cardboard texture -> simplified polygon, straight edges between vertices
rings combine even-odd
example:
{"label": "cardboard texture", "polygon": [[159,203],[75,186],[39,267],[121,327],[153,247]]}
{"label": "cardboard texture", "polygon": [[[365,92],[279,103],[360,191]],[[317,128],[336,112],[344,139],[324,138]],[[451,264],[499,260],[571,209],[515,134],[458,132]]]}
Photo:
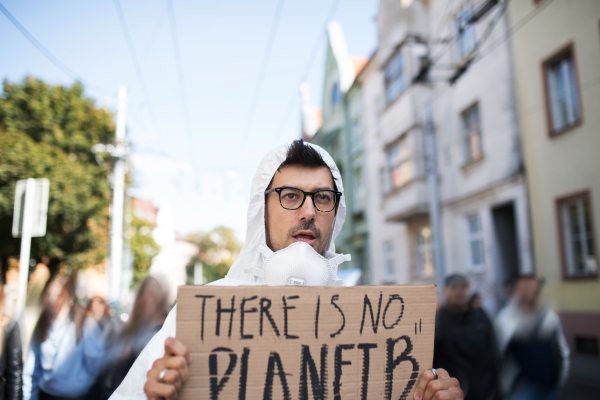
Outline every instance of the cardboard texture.
{"label": "cardboard texture", "polygon": [[320,400],[379,399],[391,400],[412,399],[419,372],[432,368],[436,297],[436,285],[402,285],[397,286],[321,287],[277,287],[255,286],[228,287],[206,286],[180,286],[178,291],[177,338],[187,345],[194,359],[190,366],[190,377],[181,394],[181,399],[234,399],[238,400],[271,399],[316,399]]}

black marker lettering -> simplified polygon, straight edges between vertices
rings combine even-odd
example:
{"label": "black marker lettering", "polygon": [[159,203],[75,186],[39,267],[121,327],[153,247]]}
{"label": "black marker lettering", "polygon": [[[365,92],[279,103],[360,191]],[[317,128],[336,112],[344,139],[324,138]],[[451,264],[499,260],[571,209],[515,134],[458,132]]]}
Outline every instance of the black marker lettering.
{"label": "black marker lettering", "polygon": [[234,312],[237,310],[234,308],[234,304],[235,296],[232,296],[231,303],[231,308],[229,309],[225,309],[221,307],[221,299],[217,299],[217,311],[216,309],[217,314],[216,331],[216,336],[220,336],[220,330],[221,314],[224,313],[230,313],[230,320],[228,333],[228,337],[231,337],[233,318]]}
{"label": "black marker lettering", "polygon": [[315,400],[325,400],[327,397],[327,358],[328,346],[324,343],[321,348],[320,357],[320,378],[314,361],[310,353],[309,346],[302,345],[301,360],[301,369],[299,395],[299,400],[308,400],[308,376],[307,369],[309,369],[312,392]]}
{"label": "black marker lettering", "polygon": [[291,400],[290,392],[286,377],[279,354],[275,352],[271,352],[270,354],[263,395],[263,400],[272,400],[273,385],[273,381],[275,373],[275,366],[277,366],[279,379],[280,379],[283,392],[283,400]]}
{"label": "black marker lettering", "polygon": [[345,326],[345,316],[343,312],[339,306],[333,301],[335,301],[339,300],[339,294],[338,296],[337,294],[332,296],[331,300],[331,304],[337,308],[340,313],[342,317],[342,324],[338,331],[332,334],[330,334],[331,339],[342,332]]}
{"label": "black marker lettering", "polygon": [[361,400],[367,400],[368,389],[368,385],[370,362],[370,349],[377,348],[377,344],[373,343],[361,343],[363,344],[358,344],[357,348],[363,350],[363,364],[362,377],[361,396]]}
{"label": "black marker lettering", "polygon": [[319,339],[318,338],[318,326],[319,320],[320,302],[320,296],[319,294],[316,308],[315,325],[315,338]]}
{"label": "black marker lettering", "polygon": [[348,350],[352,349],[356,346],[353,344],[348,344],[346,345],[340,345],[336,346],[335,353],[335,358],[334,365],[335,375],[333,387],[334,389],[334,400],[341,400],[340,389],[342,385],[341,383],[342,369],[342,365],[351,365],[351,361],[342,361],[342,350]]}
{"label": "black marker lettering", "polygon": [[195,297],[204,299],[202,301],[201,324],[201,339],[203,342],[204,334],[204,329],[205,311],[205,307],[206,299],[215,297],[212,295],[195,295]]}
{"label": "black marker lettering", "polygon": [[[387,358],[386,375],[385,398],[387,400],[391,400],[393,387],[393,377],[394,369],[403,361],[410,361],[412,364],[412,373],[408,382],[399,399],[400,400],[405,400],[416,381],[419,371],[419,365],[415,358],[409,355],[413,348],[412,342],[409,337],[405,335],[395,339],[391,338],[387,339]],[[406,343],[406,348],[394,361],[394,347],[399,340],[404,340]]]}
{"label": "black marker lettering", "polygon": [[[397,294],[393,294],[389,296],[389,299],[384,310],[384,312],[382,318],[382,323],[385,329],[391,329],[399,323],[403,315],[404,309],[404,303],[402,298]],[[396,300],[400,301],[401,305],[401,307],[399,315],[397,319],[392,325],[388,327],[386,324],[386,315],[389,307],[394,300]]]}
{"label": "black marker lettering", "polygon": [[238,400],[245,400],[246,396],[246,390],[248,366],[248,361],[250,350],[249,348],[244,348],[243,353],[241,359],[241,364],[239,384]]}
{"label": "black marker lettering", "polygon": [[245,305],[246,301],[250,301],[254,300],[258,297],[257,296],[253,296],[249,298],[243,298],[241,303],[240,310],[241,317],[240,326],[240,331],[241,339],[253,339],[253,335],[249,334],[248,335],[244,334],[244,317],[245,313],[254,313],[258,311],[254,307],[248,310],[245,310]]}
{"label": "black marker lettering", "polygon": [[[210,400],[217,400],[219,392],[223,389],[235,367],[237,362],[237,355],[231,351],[233,350],[226,348],[220,347],[212,350],[212,354],[210,354],[209,359],[210,388]],[[217,352],[225,352],[229,353],[230,362],[227,369],[223,377],[219,380],[218,376],[217,357]]]}
{"label": "black marker lettering", "polygon": [[[284,307],[283,305],[284,313],[284,335],[286,339],[298,339],[298,336],[288,334],[288,310],[291,310],[297,308],[294,306],[289,306],[287,305],[286,296],[282,296]],[[294,296],[287,297],[287,300],[291,300],[300,298],[296,295]]]}
{"label": "black marker lettering", "polygon": [[377,334],[378,327],[381,309],[382,297],[382,292],[380,292],[378,307],[377,317],[378,318],[374,319],[373,312],[370,300],[366,294],[365,294],[363,306],[363,312],[361,324],[360,333],[362,335],[365,319],[367,305],[369,309],[373,330],[374,333]]}
{"label": "black marker lettering", "polygon": [[271,307],[271,300],[266,298],[261,298],[260,303],[260,336],[264,335],[263,334],[263,315],[266,315],[273,329],[277,336],[281,336],[280,335],[279,331],[268,309]]}

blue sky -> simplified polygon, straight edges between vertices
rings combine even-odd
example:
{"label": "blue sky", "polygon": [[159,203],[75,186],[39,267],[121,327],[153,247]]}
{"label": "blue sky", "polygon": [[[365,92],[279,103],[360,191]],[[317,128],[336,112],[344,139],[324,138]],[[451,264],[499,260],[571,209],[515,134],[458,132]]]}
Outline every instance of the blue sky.
{"label": "blue sky", "polygon": [[[166,0],[119,0],[149,93],[148,103],[136,76],[113,0],[70,0],[34,1],[0,0],[12,15],[52,53],[83,80],[88,95],[96,100],[98,105],[115,109],[117,88],[125,84],[128,89],[127,135],[134,148],[132,156],[135,184],[130,194],[151,200],[158,206],[167,202],[171,204],[177,230],[182,233],[209,229],[220,224],[232,227],[241,239],[245,234],[245,217],[251,177],[261,158],[273,147],[298,137],[300,130],[299,102],[287,120],[283,116],[293,95],[298,98],[298,84],[318,38],[323,35],[324,22],[333,0],[288,0],[284,3],[278,29],[246,145],[242,140],[278,0],[250,1],[195,1],[173,0],[191,129],[187,131],[181,100]],[[75,81],[47,59],[0,13],[0,45],[3,61],[0,65],[0,76],[14,83],[29,74],[53,84],[70,85]],[[375,50],[377,41],[375,20],[378,4],[376,0],[341,0],[332,19],[343,26],[350,54],[368,56]],[[313,103],[320,105],[326,47],[322,39],[308,77]]]}

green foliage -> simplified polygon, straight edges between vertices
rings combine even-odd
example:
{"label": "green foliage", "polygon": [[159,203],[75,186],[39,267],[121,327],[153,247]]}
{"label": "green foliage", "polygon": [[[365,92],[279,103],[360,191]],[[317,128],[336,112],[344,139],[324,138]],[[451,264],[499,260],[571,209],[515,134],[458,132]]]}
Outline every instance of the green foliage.
{"label": "green foliage", "polygon": [[135,287],[137,283],[147,277],[154,257],[160,252],[160,247],[157,245],[152,236],[152,231],[155,227],[155,226],[135,216],[134,215],[131,224],[131,239],[130,244],[134,259],[133,276],[131,286]]}
{"label": "green foliage", "polygon": [[79,82],[70,87],[53,86],[27,76],[21,84],[5,81],[0,99],[0,259],[5,269],[8,257],[19,257],[20,239],[12,239],[11,232],[16,181],[28,178],[48,178],[50,182],[50,191],[47,232],[46,236],[33,239],[31,256],[49,263],[52,270],[62,263],[72,270],[98,264],[105,258],[108,246],[108,209],[111,193],[107,178],[111,165],[107,162],[100,167],[91,149],[94,144],[112,142],[114,138],[113,117],[109,110],[96,108],[92,99],[85,97],[83,88]]}
{"label": "green foliage", "polygon": [[239,254],[242,246],[231,229],[223,226],[219,226],[207,233],[193,233],[189,235],[187,239],[199,247],[199,252],[197,257],[188,266],[188,283],[192,283],[193,279],[193,266],[199,260],[203,265],[203,274],[207,283],[224,277]]}

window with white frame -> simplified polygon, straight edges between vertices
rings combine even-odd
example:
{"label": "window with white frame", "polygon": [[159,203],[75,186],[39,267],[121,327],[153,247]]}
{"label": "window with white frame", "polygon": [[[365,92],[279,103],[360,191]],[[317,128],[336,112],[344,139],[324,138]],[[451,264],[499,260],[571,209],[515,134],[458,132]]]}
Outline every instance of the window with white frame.
{"label": "window with white frame", "polygon": [[386,160],[388,176],[388,182],[387,186],[390,191],[394,189],[402,186],[411,180],[413,175],[411,154],[412,156],[408,135],[404,135],[395,143],[389,147],[386,153]]}
{"label": "window with white frame", "polygon": [[396,269],[395,262],[393,240],[388,240],[383,243],[384,267],[384,274],[386,279],[393,279],[396,274]]}
{"label": "window with white frame", "polygon": [[562,222],[562,237],[565,255],[566,269],[567,276],[579,276],[594,275],[597,269],[596,258],[595,243],[592,226],[591,207],[589,195],[586,194],[581,196],[576,197],[560,202],[560,210]]}
{"label": "window with white frame", "polygon": [[547,91],[547,102],[549,106],[551,133],[557,133],[574,125],[580,122],[580,116],[579,96],[572,48],[570,47],[552,60],[545,63],[544,66]]}
{"label": "window with white frame", "polygon": [[342,94],[340,88],[339,82],[335,82],[332,87],[331,98],[331,102],[332,110],[338,104],[342,101]]}
{"label": "window with white frame", "polygon": [[471,23],[467,23],[473,14],[473,5],[468,2],[460,11],[457,15],[455,21],[456,36],[455,51],[455,56],[457,60],[461,60],[468,55],[474,50],[476,44],[474,27]]}
{"label": "window with white frame", "polygon": [[478,271],[484,268],[484,245],[483,234],[480,215],[473,215],[466,218],[467,226],[467,239],[468,245],[469,267],[471,271]]}
{"label": "window with white frame", "polygon": [[364,134],[364,127],[362,115],[358,115],[353,118],[352,125],[353,147],[355,151],[363,148]]}
{"label": "window with white frame", "polygon": [[462,117],[464,137],[464,142],[465,162],[467,163],[478,160],[482,157],[481,132],[480,116],[478,104],[474,104],[462,113]]}
{"label": "window with white frame", "polygon": [[404,64],[401,49],[398,49],[392,57],[385,68],[384,72],[386,96],[386,103],[390,104],[395,101],[406,87],[406,82],[404,70]]}
{"label": "window with white frame", "polygon": [[423,226],[417,229],[416,238],[416,261],[417,275],[420,277],[430,277],[434,275],[434,259],[432,230],[431,230],[430,226]]}

